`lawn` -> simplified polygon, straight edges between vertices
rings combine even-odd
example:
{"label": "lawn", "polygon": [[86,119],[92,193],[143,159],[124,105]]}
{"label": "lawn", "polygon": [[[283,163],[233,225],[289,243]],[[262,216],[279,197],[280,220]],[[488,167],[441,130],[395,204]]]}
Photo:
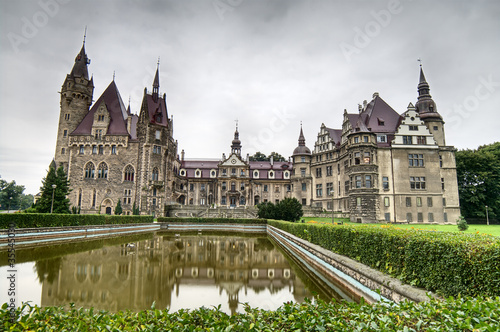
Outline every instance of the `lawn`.
{"label": "lawn", "polygon": [[[427,230],[432,230],[448,232],[459,232],[457,225],[448,225],[426,224],[398,224],[393,226],[404,229],[409,228]],[[500,236],[500,225],[477,225],[471,224],[468,229],[465,233],[472,233],[487,234],[496,236]],[[332,220],[331,217],[303,217],[306,223],[307,222],[312,220],[321,223],[331,223]],[[344,224],[355,225],[362,225],[357,223],[351,223],[350,221],[344,220]],[[335,218],[333,221],[339,223],[343,220],[339,218]],[[383,225],[382,223],[377,225]]]}

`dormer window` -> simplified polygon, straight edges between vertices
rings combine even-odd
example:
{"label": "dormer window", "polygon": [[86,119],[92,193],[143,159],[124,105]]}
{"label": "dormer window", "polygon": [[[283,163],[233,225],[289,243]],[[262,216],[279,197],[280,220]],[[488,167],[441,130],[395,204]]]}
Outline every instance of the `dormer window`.
{"label": "dormer window", "polygon": [[104,115],[98,115],[98,121],[100,122],[104,121],[105,117]]}

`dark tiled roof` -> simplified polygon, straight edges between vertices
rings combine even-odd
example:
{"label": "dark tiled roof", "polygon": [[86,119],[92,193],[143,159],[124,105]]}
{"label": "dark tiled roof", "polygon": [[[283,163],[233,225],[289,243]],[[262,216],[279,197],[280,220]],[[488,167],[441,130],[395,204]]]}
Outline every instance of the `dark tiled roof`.
{"label": "dark tiled roof", "polygon": [[342,134],[342,130],[340,129],[325,128],[328,131],[330,138],[334,141],[335,145],[340,145],[341,141]]}
{"label": "dark tiled roof", "polygon": [[[164,98],[159,97],[155,100],[152,95],[146,94],[146,100],[150,123],[166,126],[168,125],[168,114],[167,110],[166,101]],[[157,114],[161,114],[161,121],[157,121]]]}
{"label": "dark tiled roof", "polygon": [[366,110],[362,113],[367,113],[367,122],[365,122],[367,128],[373,132],[380,133],[387,133],[396,131],[400,121],[401,116],[379,96],[376,96],[367,106]]}
{"label": "dark tiled roof", "polygon": [[[74,135],[92,135],[92,127],[95,113],[101,104],[104,102],[110,115],[110,123],[107,131],[107,135],[128,135],[126,119],[128,115],[118,90],[114,81],[113,80],[103,93],[95,103],[79,125],[77,127],[71,134]],[[135,126],[133,124],[134,129],[135,131]]]}
{"label": "dark tiled roof", "polygon": [[83,77],[87,80],[89,78],[87,66],[90,62],[86,54],[84,45],[83,45],[80,51],[77,55],[75,59],[75,63],[70,74],[70,76],[75,77]]}

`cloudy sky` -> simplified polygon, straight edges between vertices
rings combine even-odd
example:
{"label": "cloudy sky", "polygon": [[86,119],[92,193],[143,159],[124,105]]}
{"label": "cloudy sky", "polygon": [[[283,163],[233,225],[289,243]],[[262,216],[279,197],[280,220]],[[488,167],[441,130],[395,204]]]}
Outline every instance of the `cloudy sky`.
{"label": "cloudy sky", "polygon": [[500,140],[500,18],[500,1],[419,1],[415,0],[363,1],[208,0],[204,1],[92,1],[60,0],[14,1],[0,0],[0,176],[26,186],[26,193],[36,193],[54,153],[59,111],[59,90],[82,45],[84,30],[87,25],[86,50],[91,62],[88,72],[94,75],[94,101],[114,78],[126,105],[130,97],[132,112],[138,113],[144,87],[151,88],[157,61],[160,56],[160,92],[167,94],[168,111],[174,118],[174,136],[188,158],[218,158],[229,151],[237,118],[244,154],[259,151],[268,154],[273,151],[289,157],[295,147],[302,121],[308,147],[312,147],[322,122],[328,127],[341,128],[343,109],[356,113],[357,106],[376,92],[399,113],[405,112],[408,102],[416,102],[420,58],[438,110],[444,116],[447,143],[460,149],[473,148]]}

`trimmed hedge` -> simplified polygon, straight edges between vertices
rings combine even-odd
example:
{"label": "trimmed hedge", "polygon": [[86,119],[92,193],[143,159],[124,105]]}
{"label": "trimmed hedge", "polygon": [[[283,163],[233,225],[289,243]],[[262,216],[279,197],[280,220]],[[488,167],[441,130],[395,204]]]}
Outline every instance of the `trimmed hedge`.
{"label": "trimmed hedge", "polygon": [[398,229],[394,227],[382,225],[331,225],[292,223],[271,220],[267,220],[269,224],[339,254],[347,256],[374,268],[397,277],[406,283],[432,291],[445,296],[500,296],[500,238],[486,235],[441,232],[418,230]]}
{"label": "trimmed hedge", "polygon": [[13,213],[15,214],[0,214],[0,229],[8,229],[10,224],[14,223],[17,228],[59,227],[68,226],[101,225],[108,224],[148,223],[152,223],[155,219],[151,216],[125,216],[103,215],[64,214]]}
{"label": "trimmed hedge", "polygon": [[157,220],[158,222],[175,223],[180,222],[187,223],[185,222],[200,223],[219,223],[224,224],[228,223],[243,224],[267,224],[267,219],[260,219],[254,218],[256,219],[232,218],[190,218],[168,217],[158,217]]}
{"label": "trimmed hedge", "polygon": [[307,300],[303,303],[285,303],[275,311],[268,311],[245,306],[245,313],[230,315],[220,311],[220,306],[212,309],[202,308],[190,311],[182,309],[174,313],[154,308],[154,302],[151,309],[138,312],[122,311],[115,313],[90,309],[76,309],[73,303],[66,312],[63,308],[30,306],[26,304],[13,312],[14,319],[12,324],[10,313],[6,303],[0,309],[0,329],[8,331],[165,331],[332,331],[497,331],[500,324],[500,298],[493,299],[475,298],[452,298],[442,301],[433,299],[419,303],[404,301],[398,304],[381,302],[371,305],[343,302],[326,303],[321,300],[314,304]]}

